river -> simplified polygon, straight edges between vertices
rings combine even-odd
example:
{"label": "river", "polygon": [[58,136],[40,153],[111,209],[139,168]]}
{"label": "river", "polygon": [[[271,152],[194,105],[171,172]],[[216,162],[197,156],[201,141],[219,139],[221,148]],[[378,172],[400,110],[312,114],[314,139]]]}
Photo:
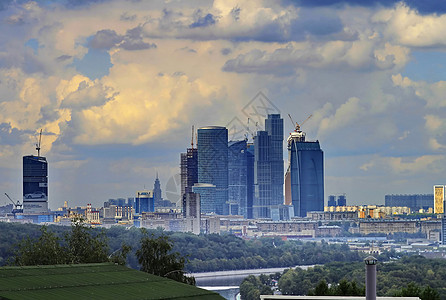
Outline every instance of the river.
{"label": "river", "polygon": [[[234,300],[239,292],[239,287],[244,278],[250,275],[258,276],[262,274],[273,274],[277,272],[282,273],[285,269],[289,269],[290,267],[285,268],[273,268],[255,269],[241,270],[223,271],[211,272],[195,273],[189,274],[195,277],[197,286],[209,290],[216,291],[226,299],[230,300]],[[290,268],[294,268],[298,267],[305,270],[310,267],[314,267],[314,265],[308,265],[306,266],[296,266]]]}

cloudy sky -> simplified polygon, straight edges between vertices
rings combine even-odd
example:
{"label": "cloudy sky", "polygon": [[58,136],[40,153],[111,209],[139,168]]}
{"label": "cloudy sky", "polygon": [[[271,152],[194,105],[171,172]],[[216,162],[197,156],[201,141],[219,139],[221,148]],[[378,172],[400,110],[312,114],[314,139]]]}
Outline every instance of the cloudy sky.
{"label": "cloudy sky", "polygon": [[[280,112],[284,118],[286,136],[293,129],[287,113],[300,123],[312,114],[303,127],[308,139],[320,141],[325,155],[325,195],[346,193],[348,204],[384,203],[384,195],[392,193],[432,193],[432,185],[446,182],[446,16],[446,5],[434,1],[342,1],[330,0],[236,1],[226,0],[204,1],[71,0],[59,1],[0,1],[0,191],[20,200],[22,185],[22,155],[36,154],[35,145],[38,131],[43,128],[42,153],[49,160],[50,208],[60,207],[66,199],[70,206],[91,203],[98,206],[110,198],[133,196],[136,190],[152,187],[157,171],[164,189],[174,198],[176,193],[175,174],[179,173],[179,154],[190,144],[191,126],[220,125],[232,128],[230,135],[235,139],[250,115],[252,120],[260,120],[265,112]],[[256,131],[252,121],[248,130]],[[0,206],[8,200],[2,196]]]}

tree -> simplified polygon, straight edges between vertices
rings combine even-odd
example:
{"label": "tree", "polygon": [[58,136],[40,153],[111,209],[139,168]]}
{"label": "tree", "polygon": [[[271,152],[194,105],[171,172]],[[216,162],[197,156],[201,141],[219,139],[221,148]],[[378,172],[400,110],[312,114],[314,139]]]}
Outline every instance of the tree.
{"label": "tree", "polygon": [[433,290],[430,286],[426,286],[423,290],[420,295],[421,300],[440,300],[440,296],[438,292],[434,288]]}
{"label": "tree", "polygon": [[194,277],[185,276],[184,265],[185,267],[185,258],[181,256],[178,252],[172,252],[173,245],[172,244],[167,236],[163,234],[157,237],[153,234],[149,235],[146,230],[143,230],[143,236],[140,242],[140,248],[136,252],[139,264],[141,265],[140,270],[155,275],[169,278],[181,282],[193,285],[195,285],[195,281]]}
{"label": "tree", "polygon": [[67,263],[67,258],[66,251],[60,244],[59,238],[53,233],[48,231],[46,226],[42,226],[40,230],[41,234],[39,238],[34,241],[29,238],[21,241],[17,246],[14,255],[12,263],[19,266],[37,265],[63,264]]}

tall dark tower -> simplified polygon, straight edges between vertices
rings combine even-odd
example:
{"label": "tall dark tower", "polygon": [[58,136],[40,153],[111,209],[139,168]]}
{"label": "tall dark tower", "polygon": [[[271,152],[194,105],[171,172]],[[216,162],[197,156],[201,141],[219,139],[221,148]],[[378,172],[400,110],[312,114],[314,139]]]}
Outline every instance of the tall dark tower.
{"label": "tall dark tower", "polygon": [[248,185],[247,176],[248,169],[247,156],[247,140],[242,140],[240,141],[230,141],[228,145],[228,187],[229,209],[229,213],[233,215],[241,214],[247,219],[247,183]]}
{"label": "tall dark tower", "polygon": [[280,205],[284,204],[284,197],[283,193],[284,183],[284,170],[283,147],[284,132],[283,121],[279,114],[269,114],[267,119],[265,119],[265,129],[271,137],[270,144],[270,155],[269,155],[271,166],[271,205]]}
{"label": "tall dark tower", "polygon": [[296,123],[296,130],[290,134],[287,140],[289,155],[289,165],[286,176],[287,185],[286,189],[287,193],[291,193],[291,195],[286,195],[286,199],[290,199],[294,208],[294,215],[298,217],[306,217],[307,212],[314,211],[323,211],[324,207],[324,179],[323,154],[318,141],[305,141],[305,133],[300,130],[300,126]]}
{"label": "tall dark tower", "polygon": [[23,157],[23,212],[26,214],[48,214],[48,166],[46,158],[41,156],[35,156],[31,155]]}
{"label": "tall dark tower", "polygon": [[255,194],[253,204],[253,216],[255,219],[262,218],[270,218],[270,213],[272,197],[271,163],[270,159],[271,147],[271,136],[265,131],[258,131],[254,141],[255,162],[254,163],[254,192]]}

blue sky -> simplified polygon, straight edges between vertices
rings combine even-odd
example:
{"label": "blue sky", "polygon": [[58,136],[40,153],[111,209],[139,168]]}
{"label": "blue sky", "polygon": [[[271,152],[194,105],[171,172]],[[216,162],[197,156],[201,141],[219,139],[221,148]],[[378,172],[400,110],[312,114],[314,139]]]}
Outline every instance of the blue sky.
{"label": "blue sky", "polygon": [[[23,155],[34,154],[37,134],[43,128],[42,151],[49,161],[49,202],[53,209],[68,201],[70,205],[101,204],[109,198],[130,197],[143,187],[151,187],[158,171],[164,191],[176,189],[174,177],[179,173],[179,153],[189,146],[191,126],[226,125],[243,129],[253,108],[260,105],[259,92],[267,97],[272,109],[283,115],[286,135],[292,130],[287,114],[300,121],[312,116],[303,127],[308,139],[319,140],[325,155],[325,195],[346,193],[348,204],[384,203],[384,194],[417,193],[432,193],[433,185],[445,183],[446,163],[446,70],[446,5],[438,1],[291,1],[129,1],[107,0],[95,1],[5,1],[0,6],[0,189],[19,199],[21,194],[21,161]],[[252,121],[249,130],[256,131]]]}

